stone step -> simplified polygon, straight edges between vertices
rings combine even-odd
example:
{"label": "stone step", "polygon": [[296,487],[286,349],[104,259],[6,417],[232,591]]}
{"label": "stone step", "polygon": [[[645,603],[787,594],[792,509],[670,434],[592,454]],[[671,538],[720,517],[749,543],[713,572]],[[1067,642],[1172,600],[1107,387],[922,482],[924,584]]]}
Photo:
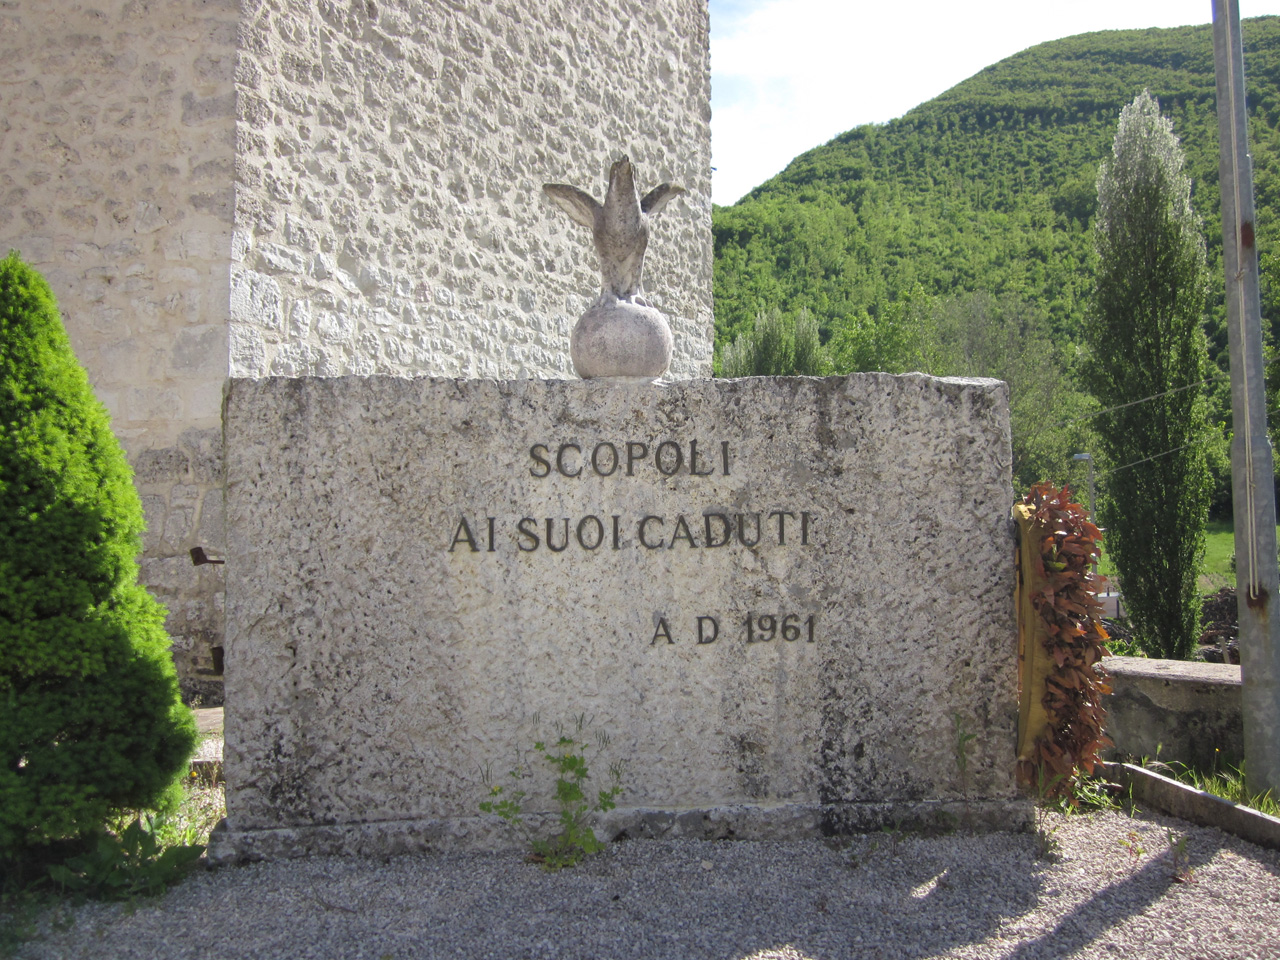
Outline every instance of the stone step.
{"label": "stone step", "polygon": [[202,738],[191,761],[191,774],[204,783],[211,784],[223,782],[223,764],[223,707],[203,708],[194,710],[198,731]]}

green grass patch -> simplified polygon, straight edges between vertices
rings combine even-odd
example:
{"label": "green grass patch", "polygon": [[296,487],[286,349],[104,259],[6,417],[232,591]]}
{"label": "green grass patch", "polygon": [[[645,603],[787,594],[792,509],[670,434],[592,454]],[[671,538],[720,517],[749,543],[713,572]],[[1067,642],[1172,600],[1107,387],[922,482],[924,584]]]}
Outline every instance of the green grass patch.
{"label": "green grass patch", "polygon": [[[1225,586],[1236,586],[1236,572],[1232,566],[1235,553],[1234,530],[1232,520],[1215,520],[1209,522],[1207,528],[1205,553],[1201,571],[1202,578],[1201,583],[1205,593],[1213,592]],[[1280,525],[1276,534],[1280,539]]]}
{"label": "green grass patch", "polygon": [[1207,527],[1205,552],[1202,564],[1202,575],[1213,581],[1217,587],[1235,585],[1235,575],[1232,565],[1235,550],[1233,525],[1231,521],[1221,520],[1210,520]]}
{"label": "green grass patch", "polygon": [[1105,539],[1106,534],[1104,532],[1098,569],[1098,573],[1107,578],[1106,590],[1110,591],[1114,589],[1116,572],[1114,564],[1106,548]]}
{"label": "green grass patch", "polygon": [[[1212,593],[1225,586],[1235,586],[1236,574],[1232,563],[1235,551],[1233,522],[1229,520],[1210,520],[1207,525],[1205,552],[1201,567],[1200,587],[1203,593]],[[1099,573],[1108,578],[1108,589],[1114,589],[1115,567],[1106,549],[1105,536],[1099,568]],[[1280,525],[1276,535],[1280,540]]]}
{"label": "green grass patch", "polygon": [[1167,764],[1160,764],[1161,770],[1180,782],[1222,798],[1236,804],[1246,806],[1269,815],[1280,817],[1280,804],[1270,791],[1252,795],[1247,791],[1243,761],[1237,768],[1229,765],[1203,773],[1178,761]]}

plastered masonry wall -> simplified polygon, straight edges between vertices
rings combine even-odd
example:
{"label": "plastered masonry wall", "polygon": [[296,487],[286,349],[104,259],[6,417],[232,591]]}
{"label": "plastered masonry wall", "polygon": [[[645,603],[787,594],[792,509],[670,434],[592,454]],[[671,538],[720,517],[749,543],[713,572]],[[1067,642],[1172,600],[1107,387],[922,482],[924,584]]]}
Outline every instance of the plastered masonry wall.
{"label": "plastered masonry wall", "polygon": [[231,375],[418,374],[475,377],[573,377],[566,344],[573,324],[600,287],[589,233],[552,208],[540,193],[545,181],[569,182],[603,198],[607,165],[624,151],[639,166],[642,192],[666,179],[684,184],[691,192],[658,216],[646,266],[646,288],[671,319],[677,342],[672,377],[708,376],[711,361],[709,92],[706,7],[702,0],[519,0],[493,3],[408,0],[249,0],[245,3],[238,64],[237,197],[231,292]]}
{"label": "plastered masonry wall", "polygon": [[543,181],[569,182],[602,197],[608,163],[625,151],[639,167],[641,190],[671,179],[691,190],[656,219],[644,281],[652,299],[670,316],[677,342],[671,377],[709,376],[712,344],[708,37],[705,0],[520,0],[491,3],[436,0],[0,0],[0,244],[17,250],[48,277],[59,299],[71,338],[133,461],[148,520],[142,578],[170,608],[169,626],[185,690],[217,703],[222,691],[213,656],[223,634],[221,566],[192,567],[187,550],[198,544],[219,556],[224,545],[221,490],[221,395],[226,376],[387,374],[480,377],[571,377],[568,334],[600,282],[586,231],[552,209],[540,195]]}
{"label": "plastered masonry wall", "polygon": [[234,102],[233,74],[238,12],[235,0],[175,2],[37,0],[0,0],[0,250],[15,249],[46,276],[55,291],[72,343],[131,458],[148,520],[142,579],[167,606],[177,665],[187,693],[221,694],[212,654],[222,637],[222,580],[219,567],[193,567],[187,550],[198,543],[215,550],[223,544],[220,399],[228,365],[227,325],[233,196]]}

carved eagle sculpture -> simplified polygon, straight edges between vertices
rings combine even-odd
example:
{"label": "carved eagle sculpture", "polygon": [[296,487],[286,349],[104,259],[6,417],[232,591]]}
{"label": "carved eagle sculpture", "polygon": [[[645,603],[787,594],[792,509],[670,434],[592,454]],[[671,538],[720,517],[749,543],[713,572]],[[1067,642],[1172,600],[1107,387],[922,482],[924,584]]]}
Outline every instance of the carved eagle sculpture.
{"label": "carved eagle sculpture", "polygon": [[648,217],[655,215],[673,198],[688,191],[680,186],[664,182],[639,199],[635,184],[634,171],[628,157],[624,156],[610,166],[608,188],[603,205],[580,189],[562,184],[544,184],[543,189],[549,198],[576,222],[591,229],[596,250],[600,259],[602,279],[602,298],[609,296],[649,306],[640,296],[642,268],[649,235]]}

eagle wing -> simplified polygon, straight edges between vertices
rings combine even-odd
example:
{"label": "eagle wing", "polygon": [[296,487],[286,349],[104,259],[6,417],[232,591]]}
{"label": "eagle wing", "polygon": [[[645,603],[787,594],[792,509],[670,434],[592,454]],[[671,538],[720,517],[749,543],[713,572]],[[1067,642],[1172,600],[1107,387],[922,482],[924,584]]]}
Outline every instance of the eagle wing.
{"label": "eagle wing", "polygon": [[656,187],[644,196],[641,201],[641,209],[645,214],[656,215],[672,198],[688,192],[685,188],[671,183],[663,183]]}
{"label": "eagle wing", "polygon": [[598,211],[602,210],[601,204],[588,194],[577,188],[562,184],[543,184],[543,192],[574,221],[594,231]]}

